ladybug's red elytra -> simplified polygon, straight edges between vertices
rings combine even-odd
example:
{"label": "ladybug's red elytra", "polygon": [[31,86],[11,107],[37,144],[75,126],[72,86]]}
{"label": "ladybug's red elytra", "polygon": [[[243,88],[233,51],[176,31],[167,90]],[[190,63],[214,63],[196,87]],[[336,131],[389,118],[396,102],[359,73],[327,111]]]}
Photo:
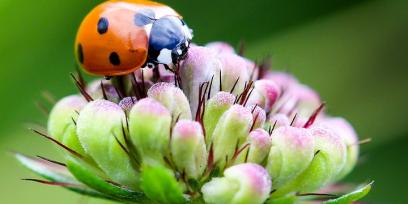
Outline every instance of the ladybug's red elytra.
{"label": "ladybug's red elytra", "polygon": [[142,67],[147,65],[151,67],[161,64],[167,64],[176,63],[185,56],[189,47],[192,37],[191,31],[178,13],[168,6],[155,2],[144,0],[109,0],[95,7],[85,18],[81,24],[77,34],[75,45],[75,51],[77,60],[86,72],[96,75],[111,76],[115,76],[128,74]]}

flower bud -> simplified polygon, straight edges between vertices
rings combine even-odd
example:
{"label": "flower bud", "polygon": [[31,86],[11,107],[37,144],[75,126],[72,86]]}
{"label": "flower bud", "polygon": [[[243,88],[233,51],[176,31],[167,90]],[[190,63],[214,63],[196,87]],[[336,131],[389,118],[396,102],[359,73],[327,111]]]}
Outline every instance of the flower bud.
{"label": "flower bud", "polygon": [[125,144],[122,126],[125,122],[125,115],[122,109],[117,105],[109,101],[100,99],[91,102],[86,105],[81,112],[77,122],[77,129],[78,137],[87,154],[91,156],[98,165],[112,181],[137,189],[138,177],[136,172],[132,167],[131,163],[128,156],[120,144]]}
{"label": "flower bud", "polygon": [[272,109],[272,107],[280,96],[280,89],[278,85],[276,85],[273,81],[269,80],[259,80],[255,82],[254,87],[255,87],[253,92],[249,98],[248,103],[249,104],[256,104],[260,106],[265,109],[266,112],[270,112]]}
{"label": "flower bud", "polygon": [[214,161],[218,163],[219,166],[223,167],[226,160],[230,161],[233,156],[237,146],[237,144],[239,148],[247,139],[252,121],[252,115],[250,111],[246,108],[240,105],[234,105],[222,115],[217,124],[213,133],[212,138],[214,149]]}
{"label": "flower bud", "polygon": [[169,111],[165,107],[155,100],[150,98],[144,98],[134,105],[129,114],[129,125],[130,139],[141,155],[144,162],[149,162],[163,164],[163,156],[169,152],[169,148],[170,128],[172,119]]}
{"label": "flower bud", "polygon": [[346,159],[346,147],[341,138],[329,129],[320,127],[313,127],[309,130],[315,142],[315,155],[309,166],[299,176],[277,190],[272,196],[281,196],[290,192],[312,192],[322,187],[335,179],[345,163]]}
{"label": "flower bud", "polygon": [[213,79],[212,87],[208,88],[212,90],[211,96],[215,94],[219,89],[219,74],[221,70],[222,64],[218,56],[217,52],[212,49],[204,47],[196,46],[191,46],[188,52],[187,58],[182,63],[179,71],[182,83],[183,91],[190,102],[191,111],[193,115],[196,113],[199,100],[199,96],[198,92],[199,88],[202,83],[209,82]]}
{"label": "flower bud", "polygon": [[134,105],[136,104],[137,100],[137,98],[135,97],[126,97],[124,98],[120,101],[118,105],[127,113],[129,113],[129,112]]}
{"label": "flower bud", "polygon": [[285,72],[275,72],[267,71],[264,77],[264,79],[271,80],[275,82],[281,89],[282,90],[286,90],[290,87],[294,85],[299,83],[294,77],[294,76]]}
{"label": "flower bud", "polygon": [[173,129],[171,143],[171,152],[175,163],[177,167],[181,171],[185,171],[186,175],[190,178],[197,179],[201,176],[206,166],[207,162],[207,155],[203,132],[200,124],[196,122],[185,120],[181,120],[176,123]]}
{"label": "flower bud", "polygon": [[345,119],[341,118],[325,118],[320,124],[325,125],[332,129],[333,131],[343,139],[343,141],[347,146],[347,155],[346,162],[344,166],[338,175],[336,179],[337,180],[339,180],[345,176],[353,169],[357,162],[359,151],[358,138],[356,133],[353,128]]}
{"label": "flower bud", "polygon": [[[116,103],[119,102],[120,98],[118,93],[114,86],[111,83],[111,81],[101,80],[103,79],[99,79],[91,82],[86,88],[87,93],[94,99],[104,99],[104,92],[108,100]],[[101,86],[101,83],[104,84],[102,85]],[[102,91],[102,87],[103,86],[103,89]]]}
{"label": "flower bud", "polygon": [[220,57],[222,64],[221,77],[222,87],[222,91],[230,91],[234,88],[232,93],[236,95],[240,94],[243,90],[246,82],[247,84],[250,79],[250,76],[247,61],[239,55],[231,53],[222,53]]}
{"label": "flower bud", "polygon": [[159,102],[170,111],[172,116],[176,118],[178,117],[181,119],[191,120],[191,115],[189,103],[187,99],[182,90],[172,84],[168,83],[156,83],[149,89],[147,93],[149,97],[154,99]]}
{"label": "flower bud", "polygon": [[280,108],[280,113],[288,114],[291,112],[296,112],[299,118],[307,118],[321,105],[321,101],[319,95],[313,90],[309,87],[305,85],[301,84],[293,84],[286,90],[285,94],[276,106]]}
{"label": "flower bud", "polygon": [[267,132],[261,128],[260,128],[253,131],[249,134],[249,136],[248,140],[250,144],[249,149],[247,162],[252,163],[256,163],[261,164],[265,159],[267,157],[271,147],[272,143],[271,138]]}
{"label": "flower bud", "polygon": [[235,53],[235,51],[233,47],[229,44],[224,42],[212,42],[207,44],[204,46],[215,50],[219,53],[217,54],[228,53]]}
{"label": "flower bud", "polygon": [[206,133],[206,141],[207,147],[211,141],[212,136],[215,128],[219,121],[219,120],[224,113],[226,111],[233,105],[235,100],[235,96],[227,92],[219,92],[211,98],[207,103],[205,108],[204,117],[203,121]]}
{"label": "flower bud", "polygon": [[58,141],[82,155],[86,155],[78,139],[76,131],[76,121],[78,117],[79,113],[82,109],[88,102],[82,97],[77,95],[72,95],[64,98],[59,101],[53,108],[49,116],[48,123],[48,131],[51,136]]}
{"label": "flower bud", "polygon": [[346,150],[347,148],[342,138],[334,132],[333,133],[332,129],[316,126],[310,129],[312,135],[315,139],[316,148],[320,151],[322,155],[326,156],[327,161],[328,161],[326,170],[330,173],[329,180],[330,181],[337,177],[339,173],[343,168],[345,164],[346,160],[346,154],[347,154]]}
{"label": "flower bud", "polygon": [[303,172],[309,165],[313,158],[315,145],[314,140],[310,133],[306,129],[300,128],[296,128],[288,126],[284,127],[281,127],[275,130],[272,135],[272,146],[269,153],[267,166],[266,167],[268,171],[274,180],[274,186],[279,189],[282,186]]}
{"label": "flower bud", "polygon": [[256,164],[248,163],[233,166],[225,170],[224,177],[218,178],[214,178],[203,186],[201,190],[206,203],[217,204],[229,203],[232,204],[243,204],[247,203],[260,204],[266,201],[268,197],[272,187],[271,179],[267,171],[262,167]]}
{"label": "flower bud", "polygon": [[271,125],[273,126],[275,123],[275,129],[281,127],[290,126],[291,121],[289,119],[287,115],[279,113],[272,115],[269,120]]}
{"label": "flower bud", "polygon": [[260,107],[256,105],[252,105],[248,107],[249,111],[250,109],[253,116],[253,119],[254,121],[252,129],[263,128],[263,127],[265,123],[266,118],[266,114],[264,110]]}

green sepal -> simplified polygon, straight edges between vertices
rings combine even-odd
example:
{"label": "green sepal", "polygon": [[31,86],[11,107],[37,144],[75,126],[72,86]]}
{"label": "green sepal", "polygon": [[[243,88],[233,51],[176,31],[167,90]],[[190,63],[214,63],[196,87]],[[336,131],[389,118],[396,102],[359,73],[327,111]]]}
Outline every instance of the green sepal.
{"label": "green sepal", "polygon": [[60,186],[77,193],[94,197],[109,199],[113,199],[112,198],[98,192],[78,182],[67,169],[67,168],[61,165],[56,164],[46,160],[27,156],[16,152],[15,156],[18,161],[24,166],[33,172],[47,180],[51,182],[63,183],[68,185]]}
{"label": "green sepal", "polygon": [[359,200],[367,195],[370,191],[374,182],[374,181],[371,182],[361,187],[356,189],[355,191],[349,193],[339,197],[338,198],[329,200],[324,202],[324,204],[346,204],[351,203],[355,201]]}
{"label": "green sepal", "polygon": [[105,194],[114,199],[119,200],[126,201],[132,203],[139,203],[147,200],[142,192],[136,192],[126,188],[121,187],[111,184],[104,180],[100,177],[95,174],[95,172],[90,169],[94,168],[83,162],[79,162],[76,160],[67,160],[67,167],[70,172],[74,175],[76,179],[99,192]]}
{"label": "green sepal", "polygon": [[151,166],[146,165],[142,166],[141,179],[141,189],[143,190],[147,197],[159,203],[167,203],[172,204],[185,203],[188,201],[184,197],[182,192],[182,188],[173,175],[171,171],[163,167],[159,166]]}

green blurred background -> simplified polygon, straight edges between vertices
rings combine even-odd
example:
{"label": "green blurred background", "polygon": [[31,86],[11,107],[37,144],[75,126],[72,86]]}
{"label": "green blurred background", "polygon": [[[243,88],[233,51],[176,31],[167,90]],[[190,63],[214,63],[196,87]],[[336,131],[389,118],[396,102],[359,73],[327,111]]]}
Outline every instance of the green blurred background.
{"label": "green blurred background", "polygon": [[[364,145],[361,152],[362,158],[359,165],[345,181],[359,183],[372,179],[376,181],[374,191],[364,200],[370,203],[407,203],[408,199],[400,193],[406,189],[408,166],[408,123],[406,119],[406,102],[408,98],[408,0],[358,0],[354,1],[348,0],[265,0],[205,1],[170,0],[164,1],[181,13],[195,33],[195,41],[200,44],[217,40],[227,41],[236,46],[241,39],[246,42],[246,56],[257,60],[269,54],[273,57],[273,69],[289,71],[294,74],[303,82],[318,90],[322,97],[328,104],[328,110],[331,114],[343,116],[350,120],[362,138],[373,137],[373,142]],[[42,91],[48,91],[58,98],[76,91],[69,77],[69,73],[74,70],[73,43],[76,30],[81,20],[90,9],[101,1],[93,0],[52,1],[48,0],[0,0],[0,136],[0,203],[104,203],[103,201],[85,198],[59,188],[21,181],[20,178],[33,177],[31,173],[16,163],[8,151],[19,151],[34,155],[47,155],[53,158],[58,158],[52,145],[27,131],[26,124],[32,122],[45,124],[46,119],[36,107],[35,101],[45,102],[41,95]]]}

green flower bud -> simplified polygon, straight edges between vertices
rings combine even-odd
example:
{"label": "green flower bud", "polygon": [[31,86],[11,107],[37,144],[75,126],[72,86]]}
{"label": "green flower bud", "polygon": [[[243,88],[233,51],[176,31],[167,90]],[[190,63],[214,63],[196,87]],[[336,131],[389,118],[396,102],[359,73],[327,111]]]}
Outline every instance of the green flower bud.
{"label": "green flower bud", "polygon": [[309,165],[313,158],[315,146],[313,137],[311,135],[306,129],[287,126],[288,127],[281,127],[275,130],[272,135],[272,146],[268,158],[268,162],[266,167],[268,171],[274,180],[274,186],[278,189],[285,184],[291,180],[295,178],[305,170]]}
{"label": "green flower bud", "polygon": [[347,150],[346,146],[342,138],[330,129],[322,127],[312,127],[310,130],[312,135],[315,139],[315,148],[320,151],[321,154],[326,157],[327,161],[328,168],[327,169],[330,174],[328,183],[329,182],[335,179],[343,168],[346,162],[346,158]]}
{"label": "green flower bud", "polygon": [[315,155],[309,166],[296,178],[276,191],[272,196],[280,196],[290,192],[312,192],[326,185],[335,179],[344,166],[346,159],[346,147],[341,138],[328,129],[320,127],[313,127],[309,130],[315,142]]}
{"label": "green flower bud", "polygon": [[91,102],[86,105],[81,112],[77,122],[77,129],[78,137],[87,154],[90,155],[97,164],[107,176],[115,182],[136,189],[138,181],[138,176],[136,172],[132,167],[128,156],[119,143],[125,144],[122,128],[125,123],[125,115],[122,109],[114,103],[100,99]]}
{"label": "green flower bud", "polygon": [[347,150],[347,155],[346,162],[344,166],[340,172],[335,180],[339,180],[351,172],[351,171],[357,163],[359,151],[358,138],[356,133],[353,128],[345,119],[341,118],[337,117],[339,118],[326,118],[320,123],[332,129],[335,133],[342,138],[344,143],[346,144]]}
{"label": "green flower bud", "polygon": [[78,139],[76,131],[76,121],[78,117],[79,113],[82,109],[87,103],[87,102],[83,97],[75,95],[71,95],[73,96],[68,96],[60,100],[53,108],[49,116],[48,123],[48,131],[51,136],[58,141],[80,154],[85,156],[85,153]]}
{"label": "green flower bud", "polygon": [[247,162],[261,164],[265,159],[268,155],[269,152],[272,144],[271,138],[268,133],[264,130],[260,128],[251,132],[248,139],[249,143],[250,143]]}
{"label": "green flower bud", "polygon": [[196,122],[185,120],[181,120],[176,123],[173,129],[171,143],[171,152],[175,163],[179,171],[184,171],[189,178],[198,179],[202,174],[206,166],[207,162],[207,153],[203,134],[202,129],[200,124]]}
{"label": "green flower bud", "polygon": [[206,143],[208,147],[212,137],[215,128],[219,121],[219,120],[224,113],[226,111],[233,105],[235,100],[235,96],[227,92],[219,92],[211,98],[207,103],[205,109],[204,117],[203,121],[206,133]]}
{"label": "green flower bud", "polygon": [[226,160],[230,161],[234,154],[237,146],[237,144],[239,148],[246,140],[248,136],[252,122],[252,115],[250,111],[246,108],[240,105],[234,105],[222,115],[213,133],[212,139],[214,147],[214,161],[218,163],[219,166],[223,167]]}
{"label": "green flower bud", "polygon": [[170,112],[165,107],[155,100],[150,98],[144,98],[134,105],[129,114],[129,127],[130,137],[132,142],[142,156],[144,162],[156,164],[156,163],[163,164],[163,156],[169,152],[169,147],[170,129],[172,118]]}
{"label": "green flower bud", "polygon": [[201,190],[202,191],[205,202],[213,204],[222,204],[226,203],[235,204],[248,204],[246,203],[261,204],[268,198],[272,185],[270,177],[267,171],[262,167],[256,164],[247,163],[233,166],[225,170],[224,177],[218,178],[214,178],[203,186]]}
{"label": "green flower bud", "polygon": [[191,115],[189,103],[186,97],[180,88],[176,87],[172,84],[162,82],[164,83],[157,83],[152,86],[148,91],[148,96],[158,101],[159,102],[170,111],[172,116],[176,118],[177,116],[181,119],[191,120]]}

